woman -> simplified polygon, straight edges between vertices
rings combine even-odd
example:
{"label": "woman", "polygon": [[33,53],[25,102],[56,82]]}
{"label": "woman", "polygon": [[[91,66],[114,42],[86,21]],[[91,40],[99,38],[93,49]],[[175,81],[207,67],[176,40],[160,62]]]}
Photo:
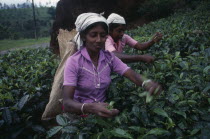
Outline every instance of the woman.
{"label": "woman", "polygon": [[66,63],[64,72],[63,95],[63,101],[64,111],[79,114],[84,114],[89,113],[104,117],[112,117],[118,114],[120,112],[116,109],[109,110],[106,108],[108,104],[103,102],[106,100],[106,96],[105,92],[109,85],[111,81],[110,75],[111,71],[113,71],[126,77],[139,86],[143,86],[146,90],[153,94],[157,88],[159,94],[161,91],[161,87],[156,83],[150,80],[143,81],[141,75],[137,74],[132,70],[118,58],[111,53],[103,50],[105,46],[105,42],[107,37],[108,31],[108,26],[106,20],[102,15],[94,13],[85,13],[80,15],[79,15],[75,23],[78,33],[75,38],[80,50],[70,57],[68,59]]}
{"label": "woman", "polygon": [[105,49],[113,53],[124,62],[137,62],[141,61],[143,62],[150,63],[154,61],[154,57],[153,57],[149,55],[131,55],[123,54],[123,48],[127,45],[138,50],[145,50],[151,46],[155,43],[160,41],[162,38],[162,34],[157,32],[150,41],[142,43],[140,43],[135,40],[128,35],[124,33],[126,29],[126,23],[124,18],[117,14],[113,13],[108,17],[107,21],[109,25],[109,35],[106,41],[105,45]]}

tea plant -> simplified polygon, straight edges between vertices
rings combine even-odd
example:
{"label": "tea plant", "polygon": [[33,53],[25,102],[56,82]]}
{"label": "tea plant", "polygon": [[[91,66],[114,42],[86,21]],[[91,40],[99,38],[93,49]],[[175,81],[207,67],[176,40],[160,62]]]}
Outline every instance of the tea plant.
{"label": "tea plant", "polygon": [[[159,97],[155,97],[150,103],[145,99],[142,88],[138,87],[126,79],[115,75],[112,76],[112,83],[109,89],[108,94],[109,101],[115,102],[113,106],[121,111],[119,115],[114,118],[108,119],[91,115],[88,117],[80,119],[77,124],[68,122],[66,118],[61,115],[57,116],[66,120],[65,126],[60,124],[59,129],[62,138],[78,137],[98,139],[121,138],[135,139],[148,138],[210,138],[210,111],[209,107],[210,103],[210,42],[209,38],[210,34],[210,13],[208,9],[209,1],[202,4],[194,11],[190,10],[177,12],[173,16],[153,22],[149,24],[127,32],[138,41],[147,41],[154,32],[159,31],[164,34],[164,39],[159,43],[154,45],[146,52],[127,50],[127,53],[143,54],[148,53],[156,57],[156,61],[152,64],[136,63],[130,65],[133,69],[147,77],[155,80],[162,84],[164,92]],[[51,129],[48,133],[48,137],[52,137],[55,133]],[[75,130],[62,130],[69,126],[73,126]]]}
{"label": "tea plant", "polygon": [[21,136],[28,138],[32,137],[36,134],[45,133],[45,128],[41,124],[41,120],[40,118],[44,108],[48,100],[51,87],[52,81],[58,61],[57,61],[49,50],[39,48],[41,49],[27,49],[16,51],[11,52],[0,57],[0,94],[0,130],[1,138],[17,138]]}

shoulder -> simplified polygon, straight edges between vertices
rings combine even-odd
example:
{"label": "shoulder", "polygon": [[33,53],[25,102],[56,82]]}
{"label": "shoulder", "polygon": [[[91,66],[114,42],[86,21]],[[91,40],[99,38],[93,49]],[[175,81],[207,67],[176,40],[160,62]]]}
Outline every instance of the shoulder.
{"label": "shoulder", "polygon": [[132,37],[126,34],[124,34],[123,37],[125,39],[131,39]]}
{"label": "shoulder", "polygon": [[80,60],[82,56],[81,54],[81,50],[78,51],[69,57],[66,62],[73,65],[79,64],[78,63]]}
{"label": "shoulder", "polygon": [[106,41],[107,42],[113,42],[113,38],[109,35],[108,34]]}
{"label": "shoulder", "polygon": [[113,60],[115,56],[112,52],[107,51],[109,50],[104,50],[102,51],[104,54],[104,56],[107,62],[109,62],[113,61]]}

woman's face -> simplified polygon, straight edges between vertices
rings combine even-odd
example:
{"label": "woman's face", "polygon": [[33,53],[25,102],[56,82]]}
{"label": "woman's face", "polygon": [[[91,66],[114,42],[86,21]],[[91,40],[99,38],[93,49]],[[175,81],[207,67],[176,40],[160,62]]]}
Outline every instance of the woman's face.
{"label": "woman's face", "polygon": [[88,51],[99,53],[98,52],[102,49],[104,49],[105,45],[106,37],[107,39],[107,34],[103,27],[100,25],[98,25],[89,30],[85,36],[85,43],[86,41],[85,46]]}
{"label": "woman's face", "polygon": [[123,36],[126,29],[125,25],[120,25],[116,28],[115,28],[111,31],[109,32],[111,33],[109,33],[111,37],[112,37],[115,42],[120,41],[118,40],[122,39]]}

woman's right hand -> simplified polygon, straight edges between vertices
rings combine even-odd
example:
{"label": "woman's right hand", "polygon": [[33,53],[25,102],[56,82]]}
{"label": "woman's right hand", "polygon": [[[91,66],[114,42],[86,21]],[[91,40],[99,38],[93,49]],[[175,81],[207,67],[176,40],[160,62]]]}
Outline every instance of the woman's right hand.
{"label": "woman's right hand", "polygon": [[84,108],[84,112],[89,113],[95,114],[99,116],[108,118],[116,116],[119,112],[119,110],[115,109],[110,110],[108,109],[107,108],[108,104],[109,105],[108,103],[103,103],[104,102],[100,103],[89,103],[85,104]]}
{"label": "woman's right hand", "polygon": [[144,55],[139,55],[140,59],[140,61],[142,61],[146,63],[153,63],[155,59],[154,57],[146,54]]}
{"label": "woman's right hand", "polygon": [[159,95],[162,91],[162,89],[161,85],[160,85],[156,82],[147,80],[150,82],[144,83],[146,84],[142,86],[151,94],[149,95],[157,95],[155,94]]}

